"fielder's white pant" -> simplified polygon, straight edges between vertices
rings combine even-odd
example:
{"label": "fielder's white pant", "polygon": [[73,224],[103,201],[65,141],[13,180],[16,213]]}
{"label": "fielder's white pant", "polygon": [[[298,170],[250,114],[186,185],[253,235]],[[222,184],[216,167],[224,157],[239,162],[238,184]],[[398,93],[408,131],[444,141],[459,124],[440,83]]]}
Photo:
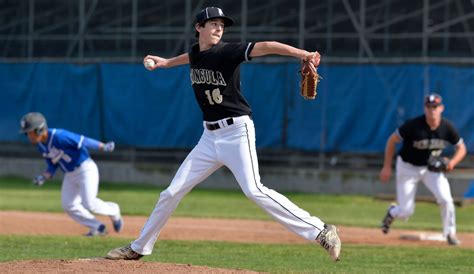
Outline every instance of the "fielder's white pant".
{"label": "fielder's white pant", "polygon": [[455,214],[455,209],[449,183],[443,172],[432,172],[428,170],[426,166],[415,166],[402,160],[400,156],[397,158],[396,169],[396,181],[397,199],[398,205],[391,210],[390,213],[393,217],[406,220],[414,213],[415,207],[415,196],[418,182],[422,181],[429,190],[433,193],[440,208],[443,227],[443,236],[455,235],[456,231]]}
{"label": "fielder's white pant", "polygon": [[132,242],[132,249],[142,255],[148,255],[152,253],[154,245],[163,227],[183,197],[195,186],[201,182],[223,165],[227,166],[232,172],[245,195],[288,229],[307,240],[314,241],[319,234],[324,228],[324,224],[319,218],[311,216],[308,212],[298,207],[284,196],[262,185],[260,179],[257,156],[255,146],[255,131],[253,121],[247,116],[234,118],[234,123],[228,126],[225,119],[217,121],[222,128],[210,131],[204,126],[204,131],[198,143],[181,165],[168,188],[162,192],[154,210],[145,224],[138,239]]}
{"label": "fielder's white pant", "polygon": [[97,198],[99,183],[99,174],[97,166],[93,160],[89,158],[73,171],[65,173],[62,185],[61,196],[62,206],[66,213],[75,221],[91,229],[96,229],[102,224],[92,213],[114,217],[120,216],[120,209],[118,204],[111,202],[105,202],[98,198]]}

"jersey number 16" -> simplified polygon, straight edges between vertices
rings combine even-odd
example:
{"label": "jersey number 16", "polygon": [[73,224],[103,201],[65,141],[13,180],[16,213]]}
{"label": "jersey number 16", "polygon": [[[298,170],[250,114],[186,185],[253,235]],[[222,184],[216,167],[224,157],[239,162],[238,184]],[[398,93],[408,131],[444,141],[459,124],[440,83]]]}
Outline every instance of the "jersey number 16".
{"label": "jersey number 16", "polygon": [[219,88],[217,88],[212,90],[212,94],[210,90],[205,90],[205,93],[209,102],[210,105],[219,104],[221,104],[223,100],[223,97],[220,92]]}

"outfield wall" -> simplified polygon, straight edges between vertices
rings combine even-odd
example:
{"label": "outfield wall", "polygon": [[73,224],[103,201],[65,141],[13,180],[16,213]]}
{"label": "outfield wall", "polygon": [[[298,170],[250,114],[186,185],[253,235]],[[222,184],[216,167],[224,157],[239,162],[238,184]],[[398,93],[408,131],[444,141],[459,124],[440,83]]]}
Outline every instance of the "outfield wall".
{"label": "outfield wall", "polygon": [[[256,125],[257,143],[258,148],[289,149],[329,152],[382,152],[387,137],[406,119],[422,113],[422,98],[427,90],[437,90],[445,99],[446,109],[445,114],[459,129],[467,144],[469,151],[474,151],[474,68],[442,65],[322,65],[319,71],[324,77],[320,84],[318,98],[314,101],[306,101],[298,95],[299,63],[277,63],[273,64],[247,63],[242,66],[241,74],[243,91],[254,111],[253,117]],[[190,84],[188,65],[151,72],[146,71],[141,64],[96,64],[82,65],[47,63],[30,64],[0,64],[0,142],[26,142],[25,138],[18,134],[19,120],[24,113],[31,111],[39,111],[45,114],[51,127],[62,127],[102,140],[114,140],[118,145],[146,148],[189,148],[195,145],[202,131],[201,114],[196,103]]]}

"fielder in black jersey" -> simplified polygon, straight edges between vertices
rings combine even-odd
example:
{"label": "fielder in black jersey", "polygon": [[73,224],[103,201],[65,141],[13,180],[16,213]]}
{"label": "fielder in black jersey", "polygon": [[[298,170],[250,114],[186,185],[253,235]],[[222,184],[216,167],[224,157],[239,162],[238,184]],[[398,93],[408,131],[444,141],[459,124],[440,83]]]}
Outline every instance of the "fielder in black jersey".
{"label": "fielder in black jersey", "polygon": [[466,148],[464,142],[450,121],[441,117],[444,110],[441,96],[437,94],[429,94],[424,101],[424,115],[417,117],[406,122],[391,135],[387,141],[383,167],[380,173],[380,181],[388,182],[392,173],[392,161],[395,151],[396,143],[403,142],[397,158],[396,173],[397,204],[391,204],[381,225],[383,233],[388,233],[391,224],[395,218],[407,219],[414,213],[416,188],[419,181],[423,182],[434,195],[441,209],[443,233],[450,245],[457,245],[461,243],[456,236],[455,209],[449,183],[444,173],[430,171],[427,166],[430,156],[441,156],[443,149],[450,145],[455,146],[455,152],[453,156],[448,162],[446,171],[451,171],[466,156]]}
{"label": "fielder in black jersey", "polygon": [[273,54],[291,56],[304,60],[310,60],[317,67],[320,61],[320,53],[310,52],[277,42],[223,43],[221,39],[225,28],[233,25],[233,20],[225,15],[220,8],[209,7],[202,10],[196,17],[195,29],[199,42],[191,47],[189,52],[170,59],[149,55],[144,58],[144,65],[148,69],[166,68],[190,63],[190,76],[195,97],[203,113],[203,133],[198,143],[184,160],[168,188],[162,192],[153,212],[144,226],[138,239],[127,246],[112,250],[106,255],[110,259],[138,259],[142,256],[151,254],[155,243],[162,228],[185,194],[219,168],[225,165],[234,175],[244,194],[289,230],[310,241],[317,242],[325,248],[334,262],[340,259],[341,243],[335,226],[326,224],[317,217],[312,216],[306,211],[298,207],[284,196],[264,186],[260,181],[258,162],[255,145],[255,130],[251,116],[252,110],[240,91],[240,64],[255,57]]}
{"label": "fielder in black jersey", "polygon": [[399,152],[399,154],[403,161],[407,162],[416,166],[427,166],[427,163],[430,156],[439,156],[446,147],[450,145],[455,145],[462,141],[458,133],[450,121],[442,117],[438,127],[432,130],[426,121],[426,116],[422,115],[406,122],[398,130],[398,135],[402,137],[403,144]]}

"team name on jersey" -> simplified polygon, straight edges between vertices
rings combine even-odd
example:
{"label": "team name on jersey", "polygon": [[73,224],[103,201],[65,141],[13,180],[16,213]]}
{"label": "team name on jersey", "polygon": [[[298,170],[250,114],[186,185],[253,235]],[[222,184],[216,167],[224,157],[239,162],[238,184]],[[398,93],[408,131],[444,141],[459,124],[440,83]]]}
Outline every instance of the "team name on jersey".
{"label": "team name on jersey", "polygon": [[422,139],[424,140],[414,141],[413,143],[413,147],[419,149],[443,149],[446,147],[446,143],[444,140],[440,139]]}
{"label": "team name on jersey", "polygon": [[69,155],[65,154],[63,150],[58,149],[54,147],[52,147],[48,153],[43,153],[42,157],[43,156],[45,158],[49,158],[53,164],[54,164],[58,163],[61,159],[65,161],[66,162],[71,162],[72,159],[71,158]]}
{"label": "team name on jersey", "polygon": [[227,86],[227,85],[221,72],[217,71],[210,70],[204,69],[191,69],[190,74],[190,76],[192,84],[210,84],[214,85]]}

